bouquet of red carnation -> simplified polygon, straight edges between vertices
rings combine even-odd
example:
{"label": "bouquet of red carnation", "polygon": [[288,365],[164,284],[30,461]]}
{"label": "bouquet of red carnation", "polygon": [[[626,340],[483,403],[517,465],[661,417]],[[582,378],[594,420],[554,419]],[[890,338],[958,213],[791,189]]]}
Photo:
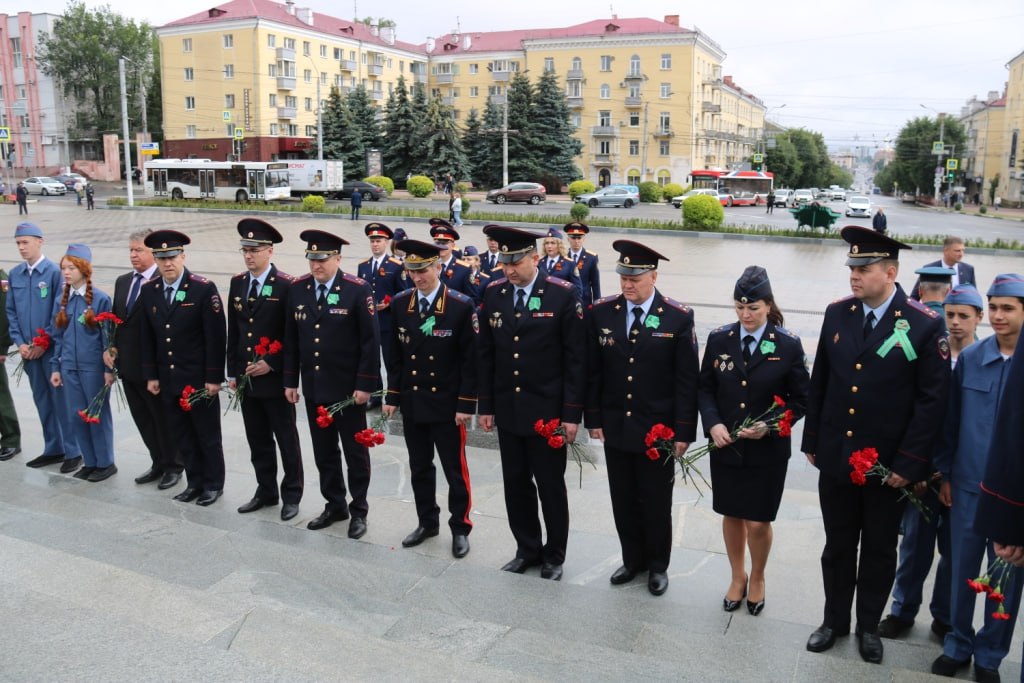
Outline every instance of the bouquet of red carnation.
{"label": "bouquet of red carnation", "polygon": [[367,429],[361,430],[355,434],[355,441],[369,448],[384,444],[386,436],[384,428],[389,418],[383,412],[374,420]]}
{"label": "bouquet of red carnation", "polygon": [[[275,355],[281,352],[283,346],[281,342],[277,340],[272,341],[269,337],[263,336],[253,349],[253,353],[248,363],[249,367],[269,355]],[[237,380],[235,392],[231,392],[225,414],[232,409],[239,410],[244,397],[244,393],[247,387],[251,385],[252,379],[252,375],[244,374]]]}
{"label": "bouquet of red carnation", "polygon": [[985,574],[975,579],[967,579],[968,585],[977,593],[987,593],[987,598],[998,604],[997,610],[990,615],[995,619],[1000,620],[1010,620],[1012,615],[1005,610],[1005,596],[1002,589],[1005,582],[1015,567],[1001,558],[996,558]]}
{"label": "bouquet of red carnation", "polygon": [[[853,469],[850,474],[851,481],[858,486],[866,485],[868,476],[875,475],[879,477],[883,485],[893,473],[891,469],[877,462],[879,455],[876,449],[871,446],[854,452],[848,460]],[[925,521],[930,521],[928,511],[919,497],[908,487],[902,487],[901,492],[901,499],[906,498],[921,514]]]}
{"label": "bouquet of red carnation", "polygon": [[179,405],[183,411],[190,412],[194,404],[201,400],[211,400],[213,397],[207,389],[197,390],[190,385],[186,385],[183,390],[179,401]]}
{"label": "bouquet of red carnation", "polygon": [[[334,420],[334,415],[356,404],[354,396],[343,401],[337,402],[326,407],[321,405],[317,407],[317,412],[316,423],[321,428],[326,428],[332,424]],[[371,398],[385,396],[386,390],[379,390],[370,394]]]}
{"label": "bouquet of red carnation", "polygon": [[[123,320],[110,311],[106,311],[96,315],[94,319],[99,324],[103,338],[104,351],[108,352],[114,359],[117,355],[116,340],[117,327],[123,324]],[[117,390],[116,395],[118,399],[118,404],[122,409],[128,405],[124,393],[123,387],[118,383],[120,379],[116,367],[111,370],[115,377],[115,383]]]}
{"label": "bouquet of red carnation", "polygon": [[[29,348],[38,348],[42,349],[44,353],[49,349],[52,343],[52,339],[44,328],[36,328],[37,335],[32,340]],[[16,384],[19,385],[24,373],[25,358],[21,358],[13,374]]]}
{"label": "bouquet of red carnation", "polygon": [[104,384],[100,391],[92,398],[89,404],[85,409],[81,409],[77,411],[78,416],[87,424],[100,424],[100,414],[113,385]]}
{"label": "bouquet of red carnation", "polygon": [[711,448],[700,448],[689,454],[675,455],[675,431],[661,423],[656,423],[645,437],[646,454],[649,459],[656,461],[660,459],[663,454],[669,458],[666,462],[671,462],[673,458],[680,463],[682,477],[684,482],[689,478],[694,484],[695,488],[700,496],[704,495],[697,481],[698,476],[710,489],[710,485],[694,463],[708,452]]}
{"label": "bouquet of red carnation", "polygon": [[557,449],[567,446],[578,466],[580,471],[580,488],[582,488],[583,461],[591,464],[596,471],[596,463],[590,454],[583,446],[576,442],[568,443],[566,439],[566,430],[557,417],[546,422],[542,419],[537,420],[534,426],[535,433],[546,439],[549,447]]}

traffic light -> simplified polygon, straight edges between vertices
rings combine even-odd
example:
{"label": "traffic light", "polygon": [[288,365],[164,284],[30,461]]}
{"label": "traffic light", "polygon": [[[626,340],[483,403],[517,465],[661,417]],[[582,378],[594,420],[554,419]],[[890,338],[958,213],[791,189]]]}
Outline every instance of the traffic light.
{"label": "traffic light", "polygon": [[956,175],[952,172],[948,172],[950,173],[947,173],[947,176],[946,181],[952,183],[954,180],[954,176]]}

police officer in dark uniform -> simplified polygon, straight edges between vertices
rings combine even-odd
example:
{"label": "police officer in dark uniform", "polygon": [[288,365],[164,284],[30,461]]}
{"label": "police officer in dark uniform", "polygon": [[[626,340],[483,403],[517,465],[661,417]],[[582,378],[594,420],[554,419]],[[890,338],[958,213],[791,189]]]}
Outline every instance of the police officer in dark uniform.
{"label": "police officer in dark uniform", "polygon": [[454,251],[454,244],[460,238],[458,233],[452,226],[442,219],[432,218],[430,232],[435,244],[440,250],[440,261],[442,266],[441,279],[445,285],[468,296],[478,304],[481,299],[482,291],[478,291],[470,281],[471,270],[468,264],[460,259]]}
{"label": "police officer in dark uniform", "polygon": [[588,386],[585,420],[591,437],[604,441],[613,511],[624,563],[610,578],[614,585],[630,582],[637,573],[647,568],[649,592],[661,596],[668,588],[667,570],[672,546],[672,496],[675,467],[646,457],[644,439],[650,428],[659,422],[675,430],[675,451],[681,455],[695,438],[697,420],[698,354],[691,309],[662,295],[656,288],[658,261],[669,259],[636,241],[618,240],[612,246],[621,255],[616,267],[623,293],[596,301],[589,318]]}
{"label": "police officer in dark uniform", "polygon": [[[283,395],[283,358],[280,351],[274,353],[271,345],[284,343],[288,291],[295,278],[277,269],[271,261],[275,245],[284,240],[273,226],[259,218],[243,218],[237,225],[246,270],[232,278],[229,289],[228,314],[227,364],[230,388],[236,392],[243,381],[240,406],[257,482],[257,490],[250,501],[238,508],[238,513],[249,513],[282,501],[281,519],[287,521],[297,516],[303,489],[304,479],[295,408]],[[283,477],[278,487],[275,441],[281,455]],[[256,350],[260,347],[267,347],[261,356]]]}
{"label": "police officer in dark uniform", "polygon": [[595,301],[601,298],[601,292],[598,254],[583,247],[585,238],[589,232],[589,227],[581,222],[575,221],[565,225],[563,229],[569,241],[569,248],[567,257],[575,263],[582,289],[584,306],[588,306]]}
{"label": "police officer in dark uniform", "polygon": [[[208,506],[222,495],[225,473],[218,394],[224,378],[225,356],[225,323],[221,300],[214,283],[189,271],[185,266],[185,247],[191,239],[175,230],[160,230],[149,234],[144,240],[157,261],[160,276],[142,285],[138,304],[144,312],[147,324],[142,327],[142,368],[149,392],[160,396],[168,414],[171,433],[179,442],[187,479],[187,489],[175,496],[175,500]],[[209,398],[196,401],[187,412],[179,403],[186,385],[209,393]]]}
{"label": "police officer in dark uniform", "polygon": [[[582,304],[577,300],[573,285],[562,279],[544,276],[538,271],[536,241],[541,235],[509,227],[490,225],[483,230],[499,242],[505,277],[493,281],[485,291],[479,315],[484,322],[480,333],[479,424],[488,432],[497,424],[507,513],[517,545],[516,556],[501,569],[522,574],[528,567],[542,565],[541,577],[558,581],[562,576],[569,524],[565,478],[566,446],[554,450],[533,428],[537,420],[560,419],[566,431],[566,443],[573,443],[581,419],[586,387],[586,329]],[[544,544],[537,507],[539,497],[548,540]]]}
{"label": "police officer in dark uniform", "polygon": [[[950,378],[948,342],[942,320],[936,312],[908,298],[897,282],[899,250],[911,247],[870,229],[848,226],[840,232],[849,246],[848,263],[852,296],[833,303],[826,309],[814,364],[802,448],[810,463],[819,469],[819,494],[826,540],[821,559],[825,598],[824,620],[809,638],[806,649],[817,653],[833,647],[836,637],[849,634],[851,608],[856,590],[856,613],[860,655],[868,662],[881,663],[884,648],[876,630],[895,576],[899,525],[905,503],[900,489],[931,475],[931,455],[943,418]],[[864,487],[851,483],[849,458],[855,451],[876,448],[879,462],[893,471],[882,486],[874,477]]]}
{"label": "police officer in dark uniform", "polygon": [[481,271],[489,275],[492,280],[502,276],[502,266],[498,259],[499,253],[499,246],[496,240],[488,236],[486,238],[487,252],[480,254],[481,264]]}
{"label": "police officer in dark uniform", "polygon": [[914,271],[919,276],[918,285],[918,296],[914,297],[940,315],[944,322],[945,318],[944,300],[952,287],[952,278],[956,272],[952,269],[940,266],[925,266]]}
{"label": "police officer in dark uniform", "polygon": [[[357,276],[370,284],[376,305],[376,316],[380,332],[383,362],[390,373],[390,347],[392,336],[392,314],[390,308],[390,302],[395,295],[408,287],[402,280],[403,269],[401,260],[388,254],[388,243],[394,235],[393,231],[383,223],[373,222],[365,226],[364,231],[369,239],[371,247],[371,257],[360,262],[357,268]],[[378,397],[372,397],[370,403],[370,407],[379,406],[381,402]]]}
{"label": "police officer in dark uniform", "polygon": [[[330,233],[318,230],[305,230],[299,238],[307,242],[306,254],[311,273],[296,279],[289,293],[284,350],[284,382],[286,398],[294,404],[299,400],[298,384],[301,377],[315,460],[320,476],[320,489],[327,502],[324,511],[306,526],[314,531],[351,517],[347,536],[356,539],[366,534],[368,508],[367,495],[371,470],[368,448],[355,441],[355,434],[366,427],[366,406],[372,393],[380,386],[380,342],[373,293],[367,281],[341,271],[341,247],[349,242]],[[318,406],[327,407],[353,397],[356,403],[335,414],[329,425],[317,426]],[[345,455],[351,499],[349,504],[338,444],[339,438]]]}
{"label": "police officer in dark uniform", "polygon": [[453,555],[459,559],[469,552],[471,488],[465,450],[466,426],[476,409],[477,341],[479,326],[472,300],[440,282],[440,250],[434,245],[406,239],[399,246],[406,253],[405,266],[416,286],[393,298],[394,336],[386,402],[383,412],[390,417],[400,406],[418,517],[418,527],[402,541],[403,547],[413,547],[438,534],[440,510],[436,500],[436,471],[433,463],[435,447],[449,488],[448,503]]}

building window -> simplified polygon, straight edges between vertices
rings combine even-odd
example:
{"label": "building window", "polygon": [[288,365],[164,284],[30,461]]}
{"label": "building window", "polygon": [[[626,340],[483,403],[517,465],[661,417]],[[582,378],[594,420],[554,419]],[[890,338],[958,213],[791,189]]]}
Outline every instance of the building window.
{"label": "building window", "polygon": [[399,70],[400,74],[404,74],[405,72],[404,65],[405,67],[404,60],[399,60],[398,67],[399,65]]}
{"label": "building window", "polygon": [[319,74],[320,75],[320,79],[321,85],[327,85],[328,79],[328,74],[324,72]]}
{"label": "building window", "polygon": [[277,77],[278,73],[278,68],[276,63],[268,64],[268,75],[271,77]]}
{"label": "building window", "polygon": [[268,126],[270,130],[269,133],[271,136],[277,136],[279,133],[279,125],[276,123],[272,123]]}
{"label": "building window", "polygon": [[631,76],[640,76],[641,74],[640,58],[637,54],[630,57],[630,63],[628,75]]}
{"label": "building window", "polygon": [[493,85],[488,87],[488,96],[499,96],[503,94],[505,89],[500,85]]}
{"label": "building window", "polygon": [[627,183],[635,185],[639,185],[640,181],[640,174],[639,169],[635,168],[630,168],[627,172]]}
{"label": "building window", "polygon": [[312,82],[312,71],[309,69],[305,69],[303,73],[304,82],[308,84]]}
{"label": "building window", "polygon": [[368,61],[368,55],[367,53],[363,53],[359,56],[361,56],[361,62],[363,65],[367,65]]}
{"label": "building window", "polygon": [[660,98],[669,98],[672,94],[671,83],[661,83],[660,86]]}
{"label": "building window", "polygon": [[296,42],[294,38],[284,38],[283,43],[284,41],[284,48],[294,50],[295,48]]}
{"label": "building window", "polygon": [[600,95],[599,95],[601,99],[610,99],[610,86],[607,84],[602,84],[599,89]]}
{"label": "building window", "polygon": [[640,124],[640,116],[639,112],[630,112],[629,114],[628,125],[631,127],[638,127]]}
{"label": "building window", "polygon": [[554,59],[550,57],[546,57],[544,60],[544,73],[554,72]]}
{"label": "building window", "polygon": [[571,64],[571,70],[576,71],[582,71],[582,60],[578,57],[573,57]]}
{"label": "building window", "polygon": [[458,98],[460,95],[460,89],[456,87],[454,87],[449,89],[450,96],[453,98]]}
{"label": "building window", "polygon": [[185,134],[186,138],[192,139],[196,138],[197,132],[197,125],[190,124],[185,126]]}
{"label": "building window", "polygon": [[307,97],[305,98],[304,99],[304,107],[305,111],[312,111],[312,98],[308,97]]}
{"label": "building window", "polygon": [[184,70],[184,81],[189,82],[194,80],[194,69],[190,67],[186,67]]}
{"label": "building window", "polygon": [[317,127],[314,125],[307,125],[305,131],[306,137],[317,137]]}
{"label": "building window", "polygon": [[285,106],[292,108],[297,108],[297,96],[285,96]]}
{"label": "building window", "polygon": [[[356,61],[356,53],[354,50],[350,50],[349,53],[349,60],[352,61]],[[366,62],[365,55],[363,55],[363,63],[365,64]]]}
{"label": "building window", "polygon": [[17,68],[22,66],[22,62],[21,41],[20,37],[14,37],[10,39],[10,43],[12,56],[13,66]]}
{"label": "building window", "polygon": [[224,98],[224,105],[225,109],[233,109],[235,106],[235,94],[226,94]]}
{"label": "building window", "polygon": [[600,58],[600,71],[611,71],[612,69],[613,56],[609,55],[602,55]]}
{"label": "building window", "polygon": [[657,179],[658,185],[663,187],[671,182],[671,176],[670,171],[664,169],[659,171],[658,170]]}
{"label": "building window", "polygon": [[669,131],[671,128],[670,114],[667,112],[661,112],[659,115],[659,131]]}
{"label": "building window", "polygon": [[182,41],[182,48],[184,53],[192,53],[192,38],[184,38]]}
{"label": "building window", "polygon": [[578,112],[573,112],[570,117],[570,121],[574,128],[578,129],[582,124],[582,115]]}
{"label": "building window", "polygon": [[233,48],[233,34],[223,34],[223,48],[228,49]]}
{"label": "building window", "polygon": [[469,73],[472,74],[477,74],[478,72],[478,65],[479,64],[473,63],[469,65]]}
{"label": "building window", "polygon": [[670,140],[659,140],[659,154],[662,156],[668,156],[670,153]]}
{"label": "building window", "polygon": [[628,97],[638,99],[641,97],[641,89],[640,85],[631,84],[628,89]]}
{"label": "building window", "polygon": [[271,93],[270,95],[269,93],[269,106],[272,107],[276,107],[277,105],[277,96],[275,93]]}
{"label": "building window", "polygon": [[303,41],[303,48],[302,52],[304,56],[310,56],[311,52],[311,43],[308,41]]}
{"label": "building window", "polygon": [[292,136],[298,136],[298,124],[287,124],[287,135]]}
{"label": "building window", "polygon": [[326,58],[327,56],[327,47],[324,43],[319,46],[319,54],[321,58]]}
{"label": "building window", "polygon": [[574,98],[578,98],[582,97],[582,81],[578,80],[572,80],[567,83],[567,97]]}
{"label": "building window", "polygon": [[610,110],[600,110],[598,113],[598,125],[605,127],[611,126],[611,114]]}
{"label": "building window", "polygon": [[30,115],[27,113],[18,117],[19,124],[22,129],[30,129],[31,120]]}
{"label": "building window", "polygon": [[340,48],[334,48],[333,53],[333,57],[335,60],[339,60],[339,61],[343,59],[343,50]]}
{"label": "building window", "polygon": [[638,155],[640,146],[639,144],[639,140],[629,140],[629,155],[634,156]]}
{"label": "building window", "polygon": [[469,91],[469,96],[472,97],[478,97],[479,93],[479,89],[478,86],[470,86]]}
{"label": "building window", "polygon": [[603,140],[599,142],[598,149],[598,153],[602,155],[607,155],[611,153],[611,142],[607,140]]}
{"label": "building window", "polygon": [[672,55],[669,53],[665,53],[661,55],[660,69],[665,70],[670,70],[672,67]]}
{"label": "building window", "polygon": [[185,96],[185,109],[190,111],[195,109],[195,96]]}
{"label": "building window", "polygon": [[268,47],[272,48],[276,48],[276,35],[272,34],[267,34],[267,43]]}
{"label": "building window", "polygon": [[343,86],[344,82],[343,76],[339,75],[341,74],[336,74],[335,77],[335,87],[339,87]]}
{"label": "building window", "polygon": [[226,64],[224,67],[224,78],[228,79],[232,79],[234,76],[234,69],[233,64]]}

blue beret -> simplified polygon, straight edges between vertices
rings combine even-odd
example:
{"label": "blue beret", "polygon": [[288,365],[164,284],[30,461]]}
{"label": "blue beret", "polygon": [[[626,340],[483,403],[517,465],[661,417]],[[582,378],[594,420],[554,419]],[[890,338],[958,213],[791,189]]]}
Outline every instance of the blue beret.
{"label": "blue beret", "polygon": [[15,238],[29,236],[40,238],[43,238],[43,234],[41,229],[33,223],[27,222],[23,222],[16,226]]}
{"label": "blue beret", "polygon": [[563,233],[556,228],[552,227],[547,231],[546,237],[556,238],[559,239],[563,239]]}
{"label": "blue beret", "polygon": [[92,254],[90,249],[87,245],[78,243],[73,243],[68,245],[65,255],[82,259],[90,263],[92,262]]}
{"label": "blue beret", "polygon": [[989,297],[997,296],[1024,297],[1024,276],[1013,273],[997,275],[987,293]]}
{"label": "blue beret", "polygon": [[960,284],[952,289],[947,295],[942,303],[945,305],[969,305],[975,307],[980,310],[984,310],[985,306],[980,294],[973,284]]}

